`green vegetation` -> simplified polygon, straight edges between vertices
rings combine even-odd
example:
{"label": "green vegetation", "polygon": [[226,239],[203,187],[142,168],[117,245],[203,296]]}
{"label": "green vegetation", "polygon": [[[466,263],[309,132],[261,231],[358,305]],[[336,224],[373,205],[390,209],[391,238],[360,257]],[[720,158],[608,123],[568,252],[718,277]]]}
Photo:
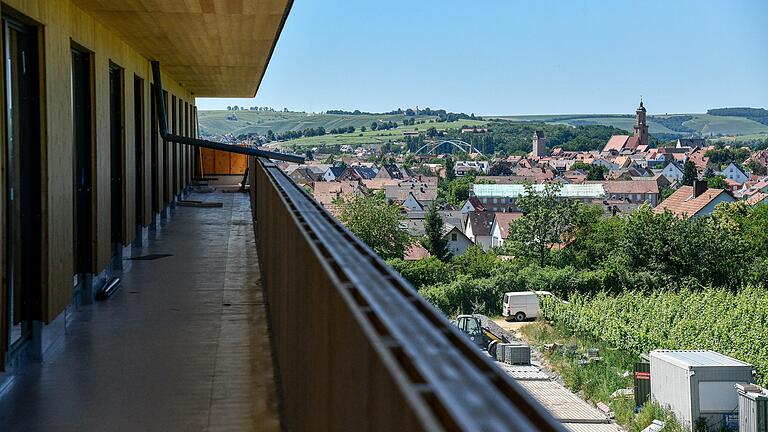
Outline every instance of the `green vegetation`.
{"label": "green vegetation", "polygon": [[732,116],[746,118],[768,126],[768,110],[761,108],[745,108],[741,107],[739,108],[729,108],[711,109],[707,111],[707,114],[718,116]]}
{"label": "green vegetation", "polygon": [[[712,135],[739,135],[768,134],[768,125],[755,120],[749,117],[733,115],[713,115],[711,110],[706,114],[691,113],[687,114],[655,115],[648,117],[649,131],[652,135],[663,140],[670,140],[677,136],[688,136],[692,133],[705,136]],[[566,124],[574,126],[587,125],[603,125],[625,130],[632,130],[635,120],[633,115],[577,114],[574,115],[505,116],[495,117],[520,122],[540,122]]]}
{"label": "green vegetation", "polygon": [[383,193],[378,193],[369,196],[361,195],[338,199],[335,203],[339,211],[338,218],[349,230],[369,246],[375,252],[385,259],[396,258],[402,258],[407,248],[411,243],[411,239],[407,232],[400,226],[404,218],[398,206],[387,203]]}
{"label": "green vegetation", "polygon": [[574,202],[559,199],[558,195],[561,185],[557,183],[546,183],[540,193],[536,192],[530,184],[525,185],[525,194],[517,199],[516,205],[523,212],[522,216],[510,223],[508,241],[505,246],[510,255],[538,262],[539,266],[544,267],[552,257],[549,251],[551,245],[560,243],[571,226],[575,214],[578,210],[578,205]]}
{"label": "green vegetation", "polygon": [[682,289],[678,291],[658,290],[651,292],[627,291],[617,295],[602,292],[595,294],[572,294],[566,303],[544,299],[543,306],[545,317],[574,333],[601,341],[608,347],[636,354],[655,349],[711,349],[753,364],[758,372],[758,382],[764,385],[768,384],[768,346],[765,342],[765,337],[768,333],[768,288],[747,286],[735,292],[726,288]]}
{"label": "green vegetation", "polygon": [[685,163],[683,169],[683,176],[681,182],[683,185],[692,186],[698,178],[697,170],[695,165],[692,160],[688,159]]}
{"label": "green vegetation", "polygon": [[[510,154],[522,154],[530,151],[533,130],[544,130],[550,148],[560,146],[567,150],[587,150],[600,149],[612,134],[629,134],[635,122],[634,115],[558,115],[497,117],[494,121],[464,114],[445,113],[441,110],[422,110],[418,116],[407,110],[379,114],[335,110],[320,114],[278,111],[267,109],[249,110],[241,109],[237,111],[199,111],[200,132],[204,136],[221,136],[228,134],[241,139],[258,135],[286,139],[287,145],[298,147],[329,147],[345,145],[376,145],[414,140],[414,145],[423,143],[423,138],[406,140],[402,132],[406,130],[426,131],[434,127],[434,135],[470,142],[486,154],[500,151]],[[763,117],[702,114],[648,116],[652,142],[666,141],[693,134],[722,136],[722,141],[754,146],[768,145],[768,125],[755,120]],[[474,127],[489,127],[491,133],[460,134],[461,126]],[[379,125],[397,123],[398,127],[381,130]],[[377,124],[376,130],[370,130],[373,123]]]}
{"label": "green vegetation", "polygon": [[450,257],[450,253],[448,249],[447,241],[443,237],[443,219],[438,215],[437,206],[433,203],[430,207],[425,215],[425,236],[422,242],[422,244],[427,251],[429,251],[432,256],[437,258],[442,261],[446,260]]}
{"label": "green vegetation", "polygon": [[530,152],[532,147],[532,138],[535,131],[543,131],[547,141],[547,148],[561,147],[566,150],[578,151],[587,150],[598,150],[603,148],[612,135],[629,134],[627,131],[608,126],[598,125],[573,126],[561,124],[551,124],[540,122],[513,122],[496,120],[486,124],[490,132],[478,134],[460,134],[458,130],[448,130],[444,138],[459,139],[464,140],[479,149],[483,154],[490,154],[497,152],[522,155]]}
{"label": "green vegetation", "polygon": [[[646,403],[638,414],[634,413],[634,398],[610,397],[616,390],[633,387],[633,379],[631,375],[625,376],[625,372],[632,371],[637,356],[626,351],[613,349],[600,340],[584,335],[580,337],[562,326],[552,326],[540,321],[522,327],[521,330],[527,340],[544,354],[550,367],[560,375],[568,388],[594,403],[602,402],[610,406],[615,414],[617,422],[632,432],[640,432],[656,418],[665,422],[665,431],[684,431],[673,415],[654,403]],[[590,348],[598,348],[602,361],[582,364],[583,355]],[[552,351],[545,350],[545,345],[553,343],[560,345],[559,349]]]}
{"label": "green vegetation", "polygon": [[749,156],[751,152],[747,149],[741,148],[729,148],[718,146],[718,148],[706,151],[705,156],[709,158],[708,165],[712,166],[718,169],[728,165],[732,162],[739,164],[743,163]]}
{"label": "green vegetation", "polygon": [[[601,208],[576,203],[573,209],[562,211],[544,205],[537,211],[536,222],[553,221],[560,225],[561,241],[558,245],[550,243],[544,251],[543,261],[536,241],[530,242],[533,246],[527,252],[523,250],[525,241],[510,240],[498,251],[486,253],[475,248],[451,261],[449,281],[432,279],[418,274],[418,269],[402,270],[417,264],[405,263],[395,266],[420,290],[421,294],[446,314],[475,312],[496,315],[500,312],[503,293],[508,291],[547,290],[564,297],[577,293],[586,294],[600,292],[620,294],[628,290],[639,292],[693,290],[715,287],[737,292],[742,286],[768,287],[768,205],[751,208],[742,203],[720,204],[710,218],[680,219],[669,213],[656,214],[647,205],[625,216],[604,217]],[[532,223],[521,218],[511,223],[510,232],[525,229]],[[515,257],[511,260],[501,259],[496,254]]]}

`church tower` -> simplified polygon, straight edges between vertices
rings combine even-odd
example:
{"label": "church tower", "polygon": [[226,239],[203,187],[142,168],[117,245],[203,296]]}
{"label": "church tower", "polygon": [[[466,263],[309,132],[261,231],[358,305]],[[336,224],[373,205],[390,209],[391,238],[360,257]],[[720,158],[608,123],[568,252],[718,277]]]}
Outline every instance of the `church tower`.
{"label": "church tower", "polygon": [[648,145],[648,126],[646,122],[646,109],[644,108],[642,98],[640,104],[636,111],[636,124],[634,127],[634,137],[636,137],[639,145]]}
{"label": "church tower", "polygon": [[532,149],[531,155],[535,157],[543,157],[547,155],[546,139],[544,135],[543,131],[535,131],[533,136]]}

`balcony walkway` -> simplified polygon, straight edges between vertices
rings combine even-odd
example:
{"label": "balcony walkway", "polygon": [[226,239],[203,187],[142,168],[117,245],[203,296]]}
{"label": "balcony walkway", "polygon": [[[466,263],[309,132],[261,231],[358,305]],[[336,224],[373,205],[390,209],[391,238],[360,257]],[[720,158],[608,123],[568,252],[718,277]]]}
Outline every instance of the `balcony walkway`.
{"label": "balcony walkway", "polygon": [[218,192],[193,195],[189,199],[222,201],[224,208],[177,208],[170,221],[140,255],[173,254],[165,258],[127,261],[121,288],[110,300],[81,308],[70,316],[66,335],[51,352],[46,363],[25,369],[0,397],[0,431],[203,431],[280,430],[271,356],[248,194]]}

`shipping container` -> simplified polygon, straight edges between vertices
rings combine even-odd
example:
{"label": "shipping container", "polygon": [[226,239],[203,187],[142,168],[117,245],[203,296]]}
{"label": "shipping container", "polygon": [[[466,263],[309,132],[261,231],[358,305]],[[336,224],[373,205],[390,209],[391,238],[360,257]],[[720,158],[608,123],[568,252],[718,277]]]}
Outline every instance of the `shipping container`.
{"label": "shipping container", "polygon": [[753,382],[753,366],[749,364],[713,351],[705,350],[659,350],[650,352],[651,398],[670,409],[682,423],[690,429],[696,424],[703,422],[715,429],[723,428],[731,423],[738,409],[738,400],[735,385]]}

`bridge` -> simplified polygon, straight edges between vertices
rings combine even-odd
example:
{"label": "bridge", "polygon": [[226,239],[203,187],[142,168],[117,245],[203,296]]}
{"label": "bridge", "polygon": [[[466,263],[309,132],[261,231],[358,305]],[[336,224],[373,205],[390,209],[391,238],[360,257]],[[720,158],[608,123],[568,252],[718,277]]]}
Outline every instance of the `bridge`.
{"label": "bridge", "polygon": [[427,154],[434,153],[436,149],[445,144],[449,144],[460,151],[465,152],[469,154],[478,154],[482,155],[481,151],[472,145],[466,142],[459,140],[445,140],[441,141],[432,141],[425,144],[419,148],[414,152],[417,154]]}

